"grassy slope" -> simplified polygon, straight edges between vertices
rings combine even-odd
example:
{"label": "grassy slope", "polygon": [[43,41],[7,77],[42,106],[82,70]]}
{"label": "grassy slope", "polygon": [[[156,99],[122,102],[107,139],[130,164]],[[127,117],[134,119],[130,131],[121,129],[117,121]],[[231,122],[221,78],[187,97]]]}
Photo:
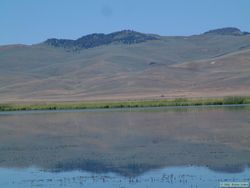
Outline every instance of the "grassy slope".
{"label": "grassy slope", "polygon": [[[209,97],[229,95],[248,95],[250,90],[249,68],[250,66],[249,61],[250,51],[244,52],[243,56],[236,55],[232,55],[234,62],[228,64],[228,59],[225,59],[222,67],[217,64],[208,67],[211,58],[232,52],[241,50],[249,47],[250,41],[250,36],[237,37],[233,36],[193,36],[191,37],[165,37],[160,41],[153,41],[132,45],[109,45],[81,51],[78,53],[70,53],[60,49],[51,48],[43,45],[25,46],[16,46],[0,47],[0,103],[17,102],[47,101],[54,102],[92,100],[117,100],[140,99],[158,99],[163,95],[168,98],[187,97]],[[208,59],[207,64],[206,62],[198,65],[192,66],[192,64],[200,59],[204,60]],[[188,62],[190,65],[184,66]]]}

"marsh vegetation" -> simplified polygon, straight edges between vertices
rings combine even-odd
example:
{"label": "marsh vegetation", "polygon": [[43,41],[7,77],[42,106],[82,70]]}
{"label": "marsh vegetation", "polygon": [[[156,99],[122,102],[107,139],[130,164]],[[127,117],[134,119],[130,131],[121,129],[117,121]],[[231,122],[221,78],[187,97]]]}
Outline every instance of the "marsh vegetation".
{"label": "marsh vegetation", "polygon": [[87,102],[57,103],[45,103],[23,104],[0,104],[0,111],[14,111],[47,110],[59,110],[82,109],[96,109],[101,108],[99,109],[116,108],[128,108],[149,107],[153,107],[176,106],[192,106],[215,105],[227,105],[250,104],[250,97],[232,96],[231,97],[217,98],[179,98],[175,99],[153,100],[148,100],[126,101],[95,101]]}

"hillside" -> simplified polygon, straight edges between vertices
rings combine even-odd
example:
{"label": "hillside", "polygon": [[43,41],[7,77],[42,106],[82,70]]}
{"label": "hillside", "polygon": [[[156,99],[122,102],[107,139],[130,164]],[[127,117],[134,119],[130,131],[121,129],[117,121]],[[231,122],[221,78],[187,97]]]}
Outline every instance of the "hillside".
{"label": "hillside", "polygon": [[39,44],[29,45],[18,45],[0,46],[0,103],[11,102],[54,101],[110,100],[147,99],[178,97],[208,97],[234,95],[250,95],[250,35],[235,28],[224,28],[207,32],[203,34],[190,36],[161,36],[126,30],[109,34],[91,34],[75,40],[61,39],[49,39]]}
{"label": "hillside", "polygon": [[121,31],[108,34],[98,33],[96,33],[84,36],[76,40],[60,39],[49,39],[44,42],[46,44],[55,47],[65,48],[65,49],[77,51],[78,50],[92,48],[99,46],[106,45],[114,43],[129,44],[134,44],[144,42],[151,40],[157,40],[158,38],[154,36],[152,36],[145,34],[129,30],[125,30]]}

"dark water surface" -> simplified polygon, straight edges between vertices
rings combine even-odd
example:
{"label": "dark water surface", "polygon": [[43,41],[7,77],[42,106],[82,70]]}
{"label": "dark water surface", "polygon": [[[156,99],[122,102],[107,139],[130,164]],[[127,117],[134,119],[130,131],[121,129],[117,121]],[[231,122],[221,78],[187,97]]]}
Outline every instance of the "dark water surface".
{"label": "dark water surface", "polygon": [[115,187],[219,187],[219,181],[241,181],[250,182],[250,106],[232,106],[230,107],[184,108],[156,108],[134,109],[66,111],[54,112],[45,111],[35,112],[22,112],[0,113],[0,187]]}

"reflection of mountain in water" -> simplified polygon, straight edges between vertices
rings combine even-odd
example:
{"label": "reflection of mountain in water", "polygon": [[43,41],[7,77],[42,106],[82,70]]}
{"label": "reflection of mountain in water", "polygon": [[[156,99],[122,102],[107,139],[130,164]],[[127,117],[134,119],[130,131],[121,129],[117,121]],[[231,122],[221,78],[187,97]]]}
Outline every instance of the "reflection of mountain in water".
{"label": "reflection of mountain in water", "polygon": [[[209,160],[206,159],[206,157],[210,157],[209,152],[204,152],[200,155],[197,153],[193,153],[194,159],[185,159],[186,155],[182,155],[180,152],[174,162],[171,158],[169,163],[167,160],[168,158],[167,153],[165,160],[159,161],[158,163],[152,164],[143,163],[144,157],[140,163],[138,158],[136,163],[131,162],[131,160],[129,164],[113,164],[112,161],[110,163],[106,163],[102,161],[93,160],[87,159],[77,159],[69,161],[65,161],[57,163],[52,169],[56,172],[69,171],[78,170],[83,171],[87,171],[97,173],[108,173],[110,172],[117,173],[124,176],[130,177],[134,177],[142,174],[154,169],[160,169],[169,166],[169,167],[176,166],[196,165],[201,166],[205,166],[214,171],[221,172],[232,173],[236,173],[243,172],[249,165],[241,164],[228,164],[228,162],[222,163],[217,166],[211,162],[212,163],[207,163]],[[159,159],[164,156],[148,156],[151,158]],[[204,157],[203,162],[196,163],[195,159],[202,160],[201,157],[202,156]],[[237,158],[233,155],[233,159],[236,163]],[[200,146],[199,149],[200,149],[207,146]],[[202,152],[202,150],[198,150],[197,152]],[[158,155],[155,152],[154,155]],[[230,150],[227,152],[231,152]],[[194,147],[196,146],[191,146]]]}
{"label": "reflection of mountain in water", "polygon": [[114,166],[111,164],[104,164],[98,161],[90,160],[84,160],[80,161],[73,161],[67,162],[67,161],[60,163],[56,164],[54,171],[60,172],[63,171],[70,171],[74,170],[87,171],[97,173],[107,173],[111,172],[120,174],[121,175],[130,177],[137,176],[146,172],[153,169],[161,168],[161,166],[151,166],[147,164],[128,164],[125,166]]}
{"label": "reflection of mountain in water", "polygon": [[236,173],[243,172],[245,169],[250,167],[250,164],[246,165],[240,164],[236,164],[234,165],[219,167],[213,167],[209,169],[219,172],[234,173]]}
{"label": "reflection of mountain in water", "polygon": [[45,113],[36,113],[0,115],[0,167],[22,167],[37,166],[50,171],[62,171],[81,170],[99,173],[114,172],[124,176],[137,176],[153,169],[175,166],[195,165],[196,166],[205,166],[213,170],[229,172],[242,172],[250,162],[250,139],[248,134],[250,131],[249,118],[249,108],[232,108],[228,109],[218,108],[219,109],[211,108],[206,109],[200,108],[189,109],[177,110],[173,109],[165,110],[120,111],[73,112]]}

